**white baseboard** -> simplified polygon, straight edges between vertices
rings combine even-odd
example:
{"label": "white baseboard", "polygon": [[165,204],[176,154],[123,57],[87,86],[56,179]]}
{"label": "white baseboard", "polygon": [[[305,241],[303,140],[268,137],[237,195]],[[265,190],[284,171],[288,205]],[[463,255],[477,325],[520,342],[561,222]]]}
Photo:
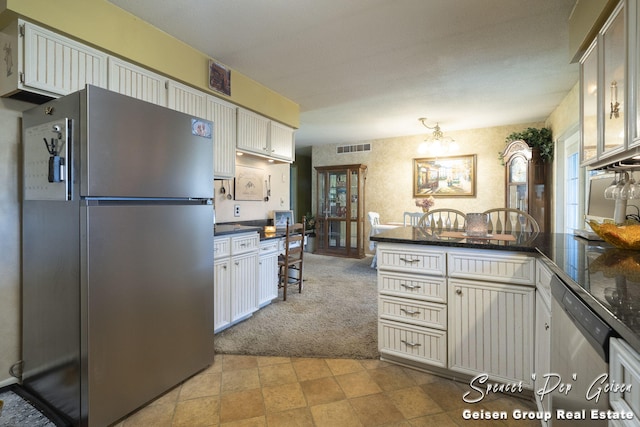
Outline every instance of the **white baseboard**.
{"label": "white baseboard", "polygon": [[3,388],[9,386],[13,384],[17,384],[19,379],[11,377],[4,380],[0,381],[0,388]]}

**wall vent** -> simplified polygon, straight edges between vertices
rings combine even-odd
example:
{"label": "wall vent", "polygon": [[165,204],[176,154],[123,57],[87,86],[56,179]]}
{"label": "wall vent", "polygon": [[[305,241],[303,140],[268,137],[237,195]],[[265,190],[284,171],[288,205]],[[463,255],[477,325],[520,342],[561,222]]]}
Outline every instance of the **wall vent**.
{"label": "wall vent", "polygon": [[350,153],[360,152],[371,151],[371,144],[369,143],[365,143],[363,144],[348,145],[338,146],[337,149],[337,154],[341,154]]}

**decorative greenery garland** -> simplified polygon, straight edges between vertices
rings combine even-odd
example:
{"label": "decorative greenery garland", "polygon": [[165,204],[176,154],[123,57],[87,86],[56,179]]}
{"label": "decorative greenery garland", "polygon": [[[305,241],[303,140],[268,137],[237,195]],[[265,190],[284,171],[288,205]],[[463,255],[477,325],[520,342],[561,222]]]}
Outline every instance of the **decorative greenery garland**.
{"label": "decorative greenery garland", "polygon": [[[554,150],[553,152],[554,147],[551,130],[547,128],[528,128],[521,132],[514,132],[507,136],[505,141],[507,144],[515,140],[524,140],[530,147],[539,149],[540,155],[544,162],[550,162],[553,160]],[[502,153],[499,153],[499,159],[503,161]]]}

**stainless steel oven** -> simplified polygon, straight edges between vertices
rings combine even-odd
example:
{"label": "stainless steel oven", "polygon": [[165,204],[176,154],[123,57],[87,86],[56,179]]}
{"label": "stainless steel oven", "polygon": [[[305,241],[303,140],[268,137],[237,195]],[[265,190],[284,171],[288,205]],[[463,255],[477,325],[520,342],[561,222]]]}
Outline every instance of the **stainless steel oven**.
{"label": "stainless steel oven", "polygon": [[[591,409],[598,409],[606,411],[609,407],[608,397],[604,395],[597,401],[588,398],[590,387],[601,374],[608,373],[608,358],[609,340],[612,334],[612,329],[595,313],[561,280],[554,276],[551,283],[552,294],[551,349],[551,375],[549,385],[560,383],[570,385],[570,389],[558,387],[551,395],[552,426],[607,426],[607,420],[592,420],[590,414]],[[580,417],[584,415],[584,419],[577,421],[576,416]]]}

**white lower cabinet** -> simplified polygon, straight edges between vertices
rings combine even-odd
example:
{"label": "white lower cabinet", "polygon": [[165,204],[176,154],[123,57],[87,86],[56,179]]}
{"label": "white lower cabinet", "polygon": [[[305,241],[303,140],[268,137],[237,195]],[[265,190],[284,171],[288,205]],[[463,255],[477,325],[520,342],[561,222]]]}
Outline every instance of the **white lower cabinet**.
{"label": "white lower cabinet", "polygon": [[447,334],[446,279],[444,278],[446,262],[444,252],[413,245],[378,244],[378,274],[379,350],[383,358],[389,357],[446,368]]}
{"label": "white lower cabinet", "polygon": [[260,242],[259,268],[258,289],[258,306],[262,307],[268,304],[278,296],[278,258],[280,239],[271,239]]}
{"label": "white lower cabinet", "polygon": [[231,261],[231,319],[232,323],[236,322],[245,318],[252,314],[258,307],[257,292],[257,285],[258,273],[257,269],[258,261],[258,256],[257,252],[254,252],[240,255],[232,256]]}
{"label": "white lower cabinet", "polygon": [[[536,374],[534,382],[534,391],[541,390],[545,385],[546,379],[544,375],[551,372],[551,324],[552,320],[551,315],[551,294],[550,285],[553,274],[542,260],[538,260],[536,270],[536,296],[535,319],[534,373]],[[536,392],[535,397],[539,411],[551,411],[551,399],[547,395],[543,400]],[[544,421],[542,421],[543,426],[549,425]]]}
{"label": "white lower cabinet", "polygon": [[521,381],[524,388],[533,389],[531,376],[534,364],[534,334],[536,257],[526,254],[503,251],[466,249],[380,242],[377,247],[378,273],[379,351],[383,359],[420,368],[462,373],[471,377],[485,373],[494,381],[512,383]]}
{"label": "white lower cabinet", "polygon": [[223,235],[214,239],[214,332],[218,332],[248,317],[258,309],[258,256],[259,234],[255,233],[244,233],[231,236]]}
{"label": "white lower cabinet", "polygon": [[523,387],[532,389],[531,374],[533,370],[533,359],[534,309],[535,287],[484,282],[450,278],[448,283],[449,289],[449,329],[449,369],[474,376],[483,373],[488,374],[491,379],[503,382],[517,382],[522,381]]}
{"label": "white lower cabinet", "polygon": [[616,392],[609,392],[609,403],[612,410],[621,413],[632,413],[634,418],[623,420],[613,420],[609,421],[609,426],[640,426],[640,395],[638,391],[640,388],[640,354],[636,351],[624,340],[620,338],[612,338],[610,341],[610,351],[609,374],[608,383],[617,385],[619,387]]}
{"label": "white lower cabinet", "polygon": [[227,257],[222,259],[214,258],[214,332],[218,332],[231,325],[231,307],[229,302],[231,301],[231,276],[230,259]]}

